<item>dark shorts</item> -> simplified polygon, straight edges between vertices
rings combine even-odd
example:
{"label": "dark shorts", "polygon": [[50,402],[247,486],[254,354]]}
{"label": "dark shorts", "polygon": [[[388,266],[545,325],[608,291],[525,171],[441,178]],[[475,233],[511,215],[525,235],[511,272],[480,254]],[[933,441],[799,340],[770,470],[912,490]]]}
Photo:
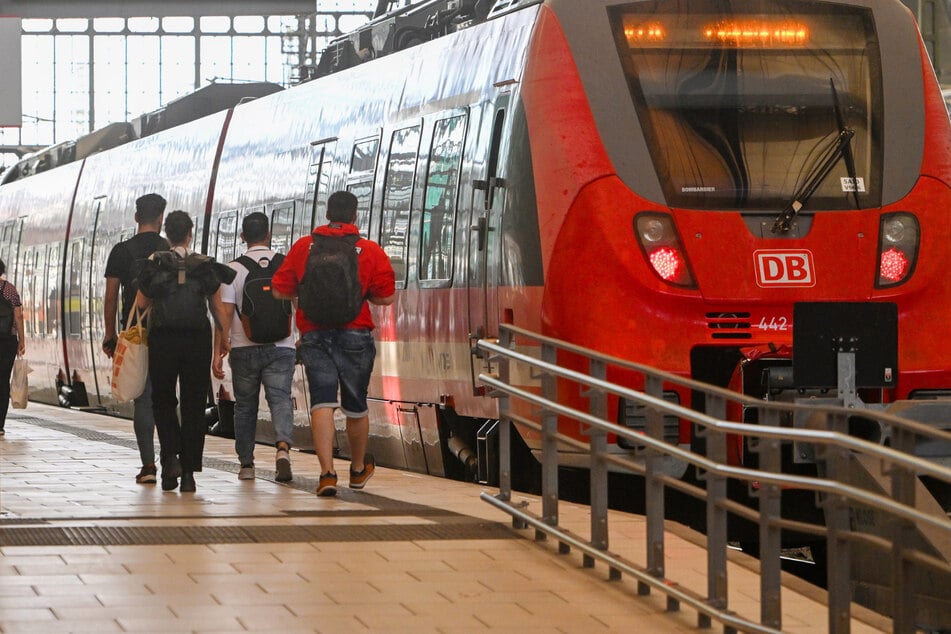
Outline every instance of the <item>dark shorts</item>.
{"label": "dark shorts", "polygon": [[303,335],[300,348],[300,354],[304,365],[310,391],[311,409],[325,407],[339,407],[347,417],[358,418],[368,413],[367,393],[376,353],[375,344],[370,330],[334,329],[310,331]]}

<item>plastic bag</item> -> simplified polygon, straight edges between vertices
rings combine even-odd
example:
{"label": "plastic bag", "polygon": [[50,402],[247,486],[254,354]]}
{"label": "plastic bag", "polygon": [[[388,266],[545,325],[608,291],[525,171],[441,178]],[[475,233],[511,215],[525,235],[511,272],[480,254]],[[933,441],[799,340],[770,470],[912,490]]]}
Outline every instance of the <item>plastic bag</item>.
{"label": "plastic bag", "polygon": [[11,374],[10,395],[12,407],[16,409],[26,409],[28,402],[29,391],[28,384],[28,374],[32,371],[26,359],[18,356],[14,361],[13,369]]}
{"label": "plastic bag", "polygon": [[136,306],[130,314],[125,330],[119,333],[113,359],[111,391],[117,401],[130,401],[140,396],[144,390],[148,375],[148,359],[147,330],[143,322],[149,311],[142,312]]}

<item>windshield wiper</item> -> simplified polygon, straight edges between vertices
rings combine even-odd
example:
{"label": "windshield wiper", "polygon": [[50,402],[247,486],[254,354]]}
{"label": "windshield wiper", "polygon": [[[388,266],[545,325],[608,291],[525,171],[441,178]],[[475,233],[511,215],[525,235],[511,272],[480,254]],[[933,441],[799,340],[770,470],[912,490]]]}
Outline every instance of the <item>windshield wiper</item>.
{"label": "windshield wiper", "polygon": [[830,86],[832,94],[834,112],[839,133],[817,158],[800,188],[794,193],[793,200],[777,217],[771,229],[772,233],[784,233],[789,231],[796,216],[819,187],[839,160],[843,160],[851,183],[856,205],[859,208],[858,187],[851,141],[855,134],[854,129],[846,127],[834,83],[830,77]]}

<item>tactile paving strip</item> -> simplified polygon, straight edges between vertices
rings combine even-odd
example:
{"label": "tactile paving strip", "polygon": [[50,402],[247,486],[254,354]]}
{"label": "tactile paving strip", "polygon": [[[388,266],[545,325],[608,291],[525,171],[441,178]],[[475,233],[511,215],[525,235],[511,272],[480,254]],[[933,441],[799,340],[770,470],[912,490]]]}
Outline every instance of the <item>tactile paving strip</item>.
{"label": "tactile paving strip", "polygon": [[510,539],[517,536],[504,526],[496,523],[474,520],[466,523],[402,525],[263,526],[211,527],[96,527],[84,526],[62,527],[45,526],[37,527],[0,527],[0,546],[91,546],[250,543],[416,541],[496,539]]}

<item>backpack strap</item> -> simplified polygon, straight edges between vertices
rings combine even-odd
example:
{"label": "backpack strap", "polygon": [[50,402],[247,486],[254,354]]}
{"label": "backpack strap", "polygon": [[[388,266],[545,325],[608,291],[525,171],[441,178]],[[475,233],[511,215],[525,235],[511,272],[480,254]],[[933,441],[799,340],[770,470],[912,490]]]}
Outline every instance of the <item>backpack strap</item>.
{"label": "backpack strap", "polygon": [[[265,268],[260,266],[259,262],[252,259],[246,254],[245,254],[231,261],[243,265],[249,272],[253,270],[252,267]],[[268,265],[269,267],[272,263],[280,266],[284,258],[283,254],[275,252],[273,256],[268,259]]]}
{"label": "backpack strap", "polygon": [[259,266],[257,262],[256,262],[246,255],[243,255],[231,261],[242,265],[250,272],[254,266]]}

